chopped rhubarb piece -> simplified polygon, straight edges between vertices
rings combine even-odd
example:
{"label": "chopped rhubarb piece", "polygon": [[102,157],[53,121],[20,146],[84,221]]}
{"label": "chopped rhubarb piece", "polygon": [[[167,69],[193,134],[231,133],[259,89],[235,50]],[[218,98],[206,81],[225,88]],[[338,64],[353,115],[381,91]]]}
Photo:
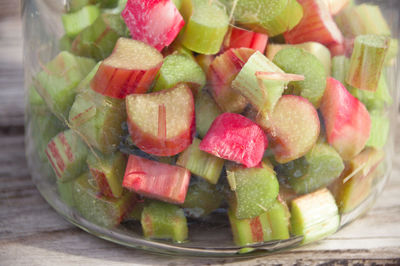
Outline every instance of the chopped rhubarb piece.
{"label": "chopped rhubarb piece", "polygon": [[267,241],[285,239],[289,239],[289,220],[290,214],[288,208],[285,203],[281,203],[277,199],[274,204],[269,208],[267,212],[264,212],[257,217],[245,219],[237,219],[231,209],[228,213],[234,241],[237,246],[245,246],[251,244],[261,243]]}
{"label": "chopped rhubarb piece", "polygon": [[387,52],[389,48],[390,38],[385,36],[375,35],[362,35],[355,38],[354,47],[350,62],[349,71],[346,78],[346,82],[353,87],[364,90],[373,91],[377,91],[378,85],[383,68]]}
{"label": "chopped rhubarb piece", "polygon": [[371,129],[370,136],[366,144],[367,147],[383,148],[387,142],[389,134],[390,125],[390,121],[388,117],[378,110],[373,110],[370,112],[371,124]]}
{"label": "chopped rhubarb piece", "polygon": [[201,68],[203,69],[204,73],[208,74],[209,68],[211,64],[215,58],[216,57],[212,55],[208,55],[198,54],[195,59]]}
{"label": "chopped rhubarb piece", "polygon": [[103,155],[97,154],[97,156],[91,153],[89,155],[87,161],[89,169],[97,184],[101,193],[106,196],[109,197],[119,198],[122,194],[123,190],[122,183],[123,178],[127,160],[124,154],[116,152],[110,155]]}
{"label": "chopped rhubarb piece", "polygon": [[115,46],[113,53],[101,63],[100,67],[91,83],[91,86],[93,90],[104,95],[115,98],[125,98],[127,95],[135,93],[143,93],[147,92],[162,64],[163,58],[159,52],[153,48],[141,42],[124,38],[119,38]]}
{"label": "chopped rhubarb piece", "polygon": [[177,165],[179,165],[187,169],[192,173],[198,176],[203,178],[212,184],[216,184],[217,183],[223,168],[224,164],[224,160],[222,159],[200,150],[199,147],[201,141],[199,139],[195,138],[190,146],[184,151],[180,155],[177,161]]}
{"label": "chopped rhubarb piece", "polygon": [[73,38],[77,35],[84,29],[92,24],[97,18],[100,14],[100,10],[98,6],[94,5],[88,5],[75,12],[62,15],[62,20],[66,33],[69,37]]}
{"label": "chopped rhubarb piece", "polygon": [[219,116],[222,112],[215,102],[213,98],[211,97],[207,91],[202,91],[196,99],[195,107],[196,117],[196,132],[200,138],[203,138],[206,134],[215,118]]}
{"label": "chopped rhubarb piece", "polygon": [[126,106],[128,117],[128,127],[133,142],[138,148],[147,153],[159,156],[170,156],[175,155],[183,151],[191,144],[195,127],[195,112],[193,95],[189,87],[183,84],[178,84],[176,87],[158,92],[145,94],[133,94],[126,97]]}
{"label": "chopped rhubarb piece", "polygon": [[188,228],[186,218],[182,209],[177,206],[162,202],[152,201],[144,207],[141,216],[141,222],[143,233],[146,238],[155,239],[169,239],[179,243],[187,240],[188,236]]}
{"label": "chopped rhubarb piece", "polygon": [[34,84],[38,92],[43,98],[50,110],[59,118],[66,118],[73,102],[77,91],[75,89],[79,83],[90,71],[95,65],[95,61],[87,58],[76,56],[68,52],[64,51],[57,55],[54,59],[42,67],[42,71],[38,73],[34,80]]}
{"label": "chopped rhubarb piece", "polygon": [[197,95],[197,92],[204,86],[206,82],[206,78],[205,74],[200,66],[191,58],[185,55],[179,54],[173,54],[165,57],[164,62],[159,72],[156,82],[154,86],[153,91],[159,91],[171,88],[175,86],[179,83],[185,83],[191,88],[194,95]]}
{"label": "chopped rhubarb piece", "polygon": [[243,164],[247,167],[252,167],[256,166],[261,162],[264,152],[268,145],[268,141],[262,129],[256,124],[247,118],[241,115],[232,113],[224,113],[217,117],[212,124],[211,127],[200,144],[200,150],[210,153],[218,157]]}
{"label": "chopped rhubarb piece", "polygon": [[295,0],[278,0],[270,1],[248,0],[228,0],[230,1],[225,1],[236,23],[254,31],[265,33],[272,37],[291,29],[298,24],[303,16],[303,7]]}
{"label": "chopped rhubarb piece", "polygon": [[223,194],[218,190],[216,186],[205,181],[201,179],[196,179],[195,181],[190,183],[185,201],[182,205],[184,209],[186,215],[194,218],[205,217],[213,211],[217,209],[221,205],[223,198]]}
{"label": "chopped rhubarb piece", "polygon": [[370,194],[372,187],[373,181],[377,172],[377,168],[384,158],[385,154],[382,150],[371,148],[367,148],[348,162],[345,170],[339,179],[330,187],[334,194],[341,213],[346,213],[351,211],[362,203]]}
{"label": "chopped rhubarb piece", "polygon": [[342,159],[333,147],[325,143],[318,143],[303,157],[282,165],[278,165],[278,170],[284,177],[297,194],[304,194],[312,192],[320,188],[326,187],[328,185],[341,174],[344,169],[344,164]]}
{"label": "chopped rhubarb piece", "polygon": [[88,152],[88,150],[84,142],[71,130],[67,130],[60,133],[56,136],[49,142],[45,151],[55,173],[60,181],[64,182],[76,178],[83,173],[86,168],[86,159]]}
{"label": "chopped rhubarb piece", "polygon": [[133,193],[126,191],[118,198],[99,197],[99,189],[92,184],[95,184],[90,174],[84,172],[77,180],[73,181],[73,198],[75,205],[75,207],[84,218],[101,226],[111,228],[120,224],[120,223],[135,205],[138,197]]}
{"label": "chopped rhubarb piece", "polygon": [[114,14],[101,14],[96,20],[93,24],[86,28],[81,32],[78,35],[73,41],[71,48],[72,52],[77,55],[89,57],[93,58],[98,61],[98,60],[102,60],[110,55],[119,37],[124,36],[126,31],[126,27],[120,15]]}
{"label": "chopped rhubarb piece", "polygon": [[303,6],[304,14],[303,18],[298,25],[291,30],[285,33],[284,34],[286,41],[291,44],[296,44],[311,41],[319,42],[325,45],[338,44],[343,43],[343,38],[342,34],[335,23],[333,19],[327,6],[325,6],[323,2],[319,0],[297,0]]}
{"label": "chopped rhubarb piece", "polygon": [[233,26],[231,26],[225,38],[224,43],[224,49],[227,50],[231,48],[248,48],[259,51],[262,53],[264,53],[268,40],[268,35],[251,31]]}
{"label": "chopped rhubarb piece", "polygon": [[267,132],[274,155],[276,161],[280,163],[285,163],[299,158],[306,154],[313,146],[317,141],[320,131],[320,123],[317,111],[311,103],[306,99],[300,96],[288,95],[283,95],[276,105],[272,113],[268,114],[262,113],[258,113],[256,120],[259,125]]}
{"label": "chopped rhubarb piece", "polygon": [[248,168],[232,163],[227,164],[227,178],[229,183],[230,189],[228,196],[228,202],[237,219],[253,218],[268,210],[273,204],[279,192],[279,184],[274,171],[272,167],[268,166],[268,161],[262,163],[256,167]]}
{"label": "chopped rhubarb piece", "polygon": [[305,80],[289,82],[288,86],[293,89],[293,94],[300,95],[308,100],[317,108],[318,108],[326,87],[326,83],[327,73],[326,73],[323,65],[314,55],[299,48],[291,47],[280,50],[275,56],[273,62],[285,72],[297,74],[305,76]]}
{"label": "chopped rhubarb piece", "polygon": [[307,42],[303,43],[294,45],[282,44],[271,44],[267,46],[266,56],[272,61],[277,53],[281,50],[285,48],[291,47],[295,47],[300,48],[310,53],[316,57],[324,66],[325,70],[328,75],[330,75],[331,69],[331,54],[328,48],[321,44],[317,42]]}
{"label": "chopped rhubarb piece", "polygon": [[209,67],[209,78],[211,85],[211,93],[214,99],[223,112],[230,112],[239,113],[243,111],[247,104],[245,98],[231,88],[231,83],[235,78],[252,54],[253,54],[257,51],[246,48],[239,48],[237,49],[231,49],[216,57]]}
{"label": "chopped rhubarb piece", "polygon": [[319,240],[332,234],[338,230],[340,223],[340,218],[337,205],[333,196],[326,188],[301,196],[293,200],[291,204],[291,233],[297,236],[303,236],[303,244]]}
{"label": "chopped rhubarb piece", "polygon": [[187,23],[183,31],[182,38],[182,42],[184,46],[193,51],[202,54],[214,54],[218,53],[223,42],[226,33],[228,29],[229,20],[224,7],[215,1],[201,0],[187,0],[183,2],[183,11],[186,22]]}
{"label": "chopped rhubarb piece", "polygon": [[174,3],[170,0],[128,0],[124,10],[123,10],[121,14],[130,31],[132,38],[146,43],[154,47],[160,51],[165,47],[170,45],[184,25],[185,23]]}
{"label": "chopped rhubarb piece", "polygon": [[176,204],[184,203],[190,179],[190,172],[184,168],[142,158],[134,155],[130,155],[128,161],[123,181],[123,186],[126,188],[146,197],[153,198]]}
{"label": "chopped rhubarb piece", "polygon": [[244,96],[255,109],[260,112],[271,112],[279,98],[280,98],[288,81],[284,79],[278,80],[265,79],[261,75],[257,75],[257,73],[264,72],[281,74],[285,74],[282,70],[262,54],[258,50],[255,53],[251,55],[232,83],[232,86],[234,90]]}
{"label": "chopped rhubarb piece", "polygon": [[339,153],[344,160],[349,160],[360,152],[364,147],[370,135],[371,120],[368,112],[364,105],[356,98],[350,94],[340,82],[332,78],[327,78],[327,87],[323,96],[320,108],[324,121],[328,143],[332,145]]}

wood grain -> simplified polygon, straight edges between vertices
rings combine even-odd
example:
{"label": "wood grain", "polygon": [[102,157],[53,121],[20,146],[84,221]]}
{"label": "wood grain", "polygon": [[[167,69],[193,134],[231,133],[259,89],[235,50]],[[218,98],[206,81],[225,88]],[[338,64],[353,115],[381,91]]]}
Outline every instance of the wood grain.
{"label": "wood grain", "polygon": [[[172,265],[196,265],[213,264],[218,265],[235,263],[235,265],[288,265],[292,264],[305,265],[336,264],[340,265],[357,264],[387,264],[400,265],[400,200],[399,196],[400,186],[400,154],[395,156],[395,166],[392,177],[373,209],[361,218],[338,233],[321,242],[308,246],[298,248],[292,251],[280,253],[265,257],[245,260],[193,258],[163,256],[120,246],[97,238],[84,232],[62,219],[42,198],[31,181],[24,154],[23,117],[23,78],[22,63],[21,26],[17,17],[17,0],[1,0],[0,5],[0,155],[0,265]],[[5,12],[6,8],[14,11]],[[395,139],[400,140],[400,135]]]}

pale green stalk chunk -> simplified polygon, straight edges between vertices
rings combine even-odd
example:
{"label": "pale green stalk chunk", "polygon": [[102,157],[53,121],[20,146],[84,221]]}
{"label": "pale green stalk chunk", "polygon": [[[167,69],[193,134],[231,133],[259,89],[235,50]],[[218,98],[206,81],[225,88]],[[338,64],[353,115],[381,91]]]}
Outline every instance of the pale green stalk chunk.
{"label": "pale green stalk chunk", "polygon": [[343,161],[340,156],[336,151],[336,150],[327,144],[323,143],[317,143],[304,157],[290,162],[286,164],[279,166],[280,171],[297,194],[306,194],[328,185],[335,179],[339,177],[345,167]]}
{"label": "pale green stalk chunk", "polygon": [[340,218],[337,205],[333,196],[326,188],[307,194],[292,200],[291,207],[291,233],[297,236],[303,236],[303,244],[313,242],[324,238],[332,234],[337,231],[340,225]]}
{"label": "pale green stalk chunk", "polygon": [[51,111],[58,117],[62,119],[66,118],[68,116],[69,110],[74,100],[76,93],[75,89],[79,83],[90,71],[95,65],[95,61],[91,59],[86,58],[73,55],[69,52],[63,51],[54,58],[54,59],[44,66],[42,71],[38,73],[34,80],[34,84],[38,92],[42,97]]}
{"label": "pale green stalk chunk", "polygon": [[186,218],[182,209],[177,206],[168,203],[155,201],[151,201],[148,205],[145,206],[142,212],[141,218],[141,222],[143,233],[146,238],[155,239],[170,239],[177,243],[184,242],[188,237],[188,229],[187,225]]}
{"label": "pale green stalk chunk", "polygon": [[261,53],[257,50],[248,60],[232,83],[232,87],[241,94],[259,111],[268,113],[272,111],[275,105],[281,96],[288,81],[270,80],[261,80],[256,77],[256,72],[267,72],[283,74],[284,72]]}
{"label": "pale green stalk chunk", "polygon": [[166,89],[172,88],[177,84],[182,82],[187,84],[195,93],[199,90],[205,85],[206,81],[206,76],[202,69],[195,60],[185,55],[181,54],[173,54],[165,57],[164,62],[159,72],[153,91],[160,91]]}
{"label": "pale green stalk chunk", "polygon": [[191,6],[184,9],[189,10],[189,17],[186,21],[186,25],[182,37],[182,44],[187,48],[195,52],[202,54],[215,54],[219,51],[224,39],[224,37],[228,29],[229,20],[225,8],[214,0],[210,5],[208,0],[185,0],[184,5]]}
{"label": "pale green stalk chunk", "polygon": [[274,202],[279,192],[279,185],[275,173],[272,168],[263,161],[259,167],[251,168],[246,168],[232,163],[227,165],[227,176],[231,191],[228,197],[229,199],[231,209],[233,210],[237,219],[253,218],[268,210]]}
{"label": "pale green stalk chunk", "polygon": [[70,13],[62,15],[62,20],[66,34],[73,39],[77,35],[84,29],[92,24],[97,18],[100,14],[100,10],[98,6],[94,5],[89,5],[83,7],[77,11]]}
{"label": "pale green stalk chunk", "polygon": [[195,103],[196,123],[196,131],[200,138],[204,137],[208,131],[212,123],[222,112],[214,100],[208,93],[207,91],[201,91],[197,98]]}
{"label": "pale green stalk chunk", "polygon": [[346,82],[353,87],[364,90],[373,91],[377,90],[379,81],[391,39],[388,37],[376,35],[361,35],[355,38],[353,53],[351,57],[349,71],[346,78]]}
{"label": "pale green stalk chunk", "polygon": [[284,71],[287,73],[291,73],[295,74],[304,75],[305,79],[302,81],[293,81],[288,84],[289,88],[293,89],[293,93],[308,99],[316,108],[318,108],[326,87],[326,82],[327,74],[323,64],[312,54],[299,48],[291,47],[280,50],[274,57],[273,62]]}
{"label": "pale green stalk chunk", "polygon": [[213,185],[217,183],[223,168],[224,164],[224,160],[208,153],[200,150],[199,147],[201,140],[194,138],[192,144],[184,151],[180,155],[177,161],[177,165],[179,165],[189,170],[190,172],[203,178]]}
{"label": "pale green stalk chunk", "polygon": [[294,28],[300,21],[303,16],[303,7],[295,0],[238,0],[236,6],[234,6],[235,0],[225,0],[221,2],[226,4],[230,13],[233,7],[234,9],[233,16],[236,23],[250,29],[251,30],[268,34],[271,37],[278,35]]}

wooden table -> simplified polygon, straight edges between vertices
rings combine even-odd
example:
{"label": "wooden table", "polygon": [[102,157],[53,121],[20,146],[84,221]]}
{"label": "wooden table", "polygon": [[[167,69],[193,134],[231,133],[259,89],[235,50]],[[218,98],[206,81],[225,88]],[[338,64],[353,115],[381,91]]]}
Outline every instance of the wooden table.
{"label": "wooden table", "polygon": [[[84,232],[65,221],[54,211],[49,206],[40,195],[31,181],[24,156],[23,105],[23,78],[21,45],[21,26],[17,16],[16,0],[1,0],[0,5],[0,155],[0,265],[127,265],[138,264],[161,265],[221,264],[234,263],[238,265],[295,264],[304,265],[314,265],[328,263],[343,265],[361,263],[374,264],[383,264],[388,263],[400,265],[400,156],[397,152],[393,174],[383,193],[371,211],[363,217],[333,236],[320,243],[298,248],[292,251],[249,260],[215,259],[173,257],[159,255],[120,246],[97,238]],[[399,133],[396,138],[400,140]]]}

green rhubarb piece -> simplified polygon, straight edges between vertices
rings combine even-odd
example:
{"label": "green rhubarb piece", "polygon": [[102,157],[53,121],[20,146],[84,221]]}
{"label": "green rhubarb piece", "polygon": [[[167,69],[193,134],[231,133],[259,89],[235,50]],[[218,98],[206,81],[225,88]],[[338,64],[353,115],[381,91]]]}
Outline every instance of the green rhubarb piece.
{"label": "green rhubarb piece", "polygon": [[312,192],[320,188],[325,187],[328,185],[341,174],[344,169],[344,163],[340,156],[336,151],[336,150],[327,144],[323,143],[317,143],[305,156],[283,165],[279,166],[279,172],[282,173],[287,181],[297,194],[304,194]]}
{"label": "green rhubarb piece", "polygon": [[87,143],[104,153],[110,153],[116,150],[120,142],[120,138],[123,134],[122,124],[126,119],[125,104],[123,100],[105,96],[94,91],[90,87],[90,82],[96,73],[100,63],[98,63],[82,81],[77,87],[76,91],[79,91],[71,108],[69,115],[69,122],[71,127],[81,134],[81,135]]}
{"label": "green rhubarb piece", "polygon": [[67,117],[70,108],[74,100],[76,93],[75,88],[79,83],[89,72],[93,68],[95,64],[94,60],[73,55],[69,52],[63,51],[54,58],[54,59],[44,66],[42,71],[38,73],[34,80],[35,86],[39,93],[43,98],[50,109],[57,117],[62,118]]}
{"label": "green rhubarb piece", "polygon": [[215,156],[203,151],[201,151],[199,147],[201,140],[194,138],[192,144],[184,151],[180,155],[177,161],[177,165],[179,165],[189,170],[190,172],[203,178],[213,185],[217,183],[223,168],[224,164],[224,160]]}
{"label": "green rhubarb piece", "polygon": [[304,195],[292,200],[291,207],[291,233],[297,236],[303,236],[303,244],[316,241],[326,237],[336,232],[340,224],[340,218],[335,200],[331,193],[325,188],[320,190]]}
{"label": "green rhubarb piece", "polygon": [[92,24],[97,18],[100,14],[100,10],[98,6],[94,5],[88,5],[83,7],[77,11],[70,13],[62,15],[62,20],[66,34],[73,39],[77,35],[84,29]]}
{"label": "green rhubarb piece", "polygon": [[269,211],[263,213],[256,217],[247,219],[237,219],[233,211],[229,209],[228,214],[235,244],[239,246],[243,246],[274,240],[281,240],[289,238],[289,220],[290,214],[286,204],[276,200],[268,210]]}
{"label": "green rhubarb piece", "polygon": [[96,154],[90,153],[88,156],[87,161],[89,169],[92,175],[96,181],[99,188],[103,195],[111,197],[119,198],[122,194],[123,190],[122,183],[125,171],[126,165],[127,160],[125,155],[120,152],[115,152],[109,155]]}
{"label": "green rhubarb piece", "polygon": [[294,28],[300,21],[303,16],[303,7],[295,0],[261,0],[263,1],[255,0],[225,0],[223,1],[227,6],[231,13],[234,7],[233,16],[236,23],[254,31],[265,33],[272,37],[278,35]]}
{"label": "green rhubarb piece", "polygon": [[181,8],[183,0],[172,0],[172,1],[178,10]]}
{"label": "green rhubarb piece", "polygon": [[189,49],[200,54],[215,54],[219,51],[224,39],[224,37],[228,29],[229,20],[225,8],[216,1],[200,0],[184,0],[182,9],[185,9],[183,16],[184,16],[186,23],[182,36],[182,44]]}
{"label": "green rhubarb piece", "polygon": [[185,55],[179,54],[173,54],[165,57],[164,62],[159,72],[153,91],[160,91],[166,89],[172,88],[177,84],[182,82],[187,83],[194,93],[195,94],[205,85],[206,81],[206,77],[202,69],[195,60]]}
{"label": "green rhubarb piece", "polygon": [[257,78],[256,73],[259,72],[265,72],[283,74],[284,72],[261,53],[257,50],[248,60],[232,83],[232,87],[246,98],[258,111],[267,113],[272,111],[275,105],[281,96],[288,81],[272,80],[261,80]]}
{"label": "green rhubarb piece", "polygon": [[274,171],[264,160],[259,167],[249,168],[231,163],[227,165],[227,177],[231,191],[228,197],[231,209],[233,210],[237,219],[253,218],[268,210],[271,207],[277,196],[279,191],[279,185]]}
{"label": "green rhubarb piece", "polygon": [[77,178],[80,174],[86,170],[86,161],[88,150],[84,142],[78,137],[76,133],[69,129],[65,131],[60,133],[50,140],[47,146],[46,151],[47,156],[52,165],[53,169],[57,176],[59,181],[64,182]]}
{"label": "green rhubarb piece", "polygon": [[99,191],[93,178],[87,173],[83,173],[74,183],[73,196],[76,208],[81,215],[86,219],[94,223],[104,227],[113,227],[119,224],[130,210],[135,204],[136,198],[135,194],[126,191],[119,199],[100,196],[99,198]]}
{"label": "green rhubarb piece", "polygon": [[390,42],[390,38],[389,37],[374,35],[362,35],[355,38],[353,53],[351,57],[349,71],[346,78],[346,82],[353,87],[364,90],[372,91],[376,91],[383,67]]}
{"label": "green rhubarb piece", "polygon": [[208,93],[207,91],[201,91],[197,98],[195,103],[196,123],[196,131],[200,138],[203,138],[206,134],[215,118],[221,114],[222,112],[217,105],[212,97]]}
{"label": "green rhubarb piece", "polygon": [[142,212],[141,218],[141,222],[143,233],[146,238],[155,239],[170,239],[177,243],[184,242],[188,237],[188,230],[186,218],[182,209],[175,205],[163,202],[156,201],[152,201],[147,205],[145,206]]}
{"label": "green rhubarb piece", "polygon": [[72,52],[77,55],[94,58],[96,61],[101,60],[107,57],[111,54],[116,43],[119,37],[123,36],[126,30],[126,26],[123,20],[120,15],[114,14],[102,14],[89,26],[80,32],[74,40],[72,44]]}
{"label": "green rhubarb piece", "polygon": [[293,81],[289,83],[289,87],[293,89],[293,93],[308,99],[314,106],[318,108],[326,87],[326,82],[327,74],[323,64],[314,55],[299,48],[292,47],[283,49],[276,54],[273,60],[273,62],[285,72],[295,74],[304,75],[305,79],[302,81]]}
{"label": "green rhubarb piece", "polygon": [[79,10],[83,7],[87,5],[93,4],[96,1],[94,0],[69,0],[67,1],[66,2],[66,7],[68,12],[75,12]]}
{"label": "green rhubarb piece", "polygon": [[373,181],[377,172],[376,171],[378,166],[384,157],[384,153],[382,150],[373,148],[367,148],[349,161],[345,171],[336,183],[333,189],[338,206],[341,213],[346,213],[351,211],[361,204],[370,194]]}
{"label": "green rhubarb piece", "polygon": [[73,195],[74,187],[74,181],[65,182],[61,182],[57,181],[57,190],[59,194],[61,200],[67,205],[71,207],[74,207],[75,203]]}
{"label": "green rhubarb piece", "polygon": [[377,110],[372,110],[374,111],[370,111],[371,125],[370,136],[365,146],[379,148],[383,148],[387,141],[389,133],[390,125],[390,121],[388,117],[381,113],[381,111]]}
{"label": "green rhubarb piece", "polygon": [[351,37],[355,37],[359,35],[373,34],[390,36],[391,32],[386,20],[383,15],[381,11],[379,6],[375,5],[367,4],[362,4],[360,5],[356,5],[350,6],[346,8],[336,16],[335,15],[335,20],[339,28],[345,36]]}
{"label": "green rhubarb piece", "polygon": [[266,54],[269,59],[272,60],[279,51],[285,48],[294,47],[300,48],[314,55],[323,65],[327,74],[330,75],[331,71],[331,54],[328,48],[325,46],[317,42],[306,42],[304,43],[292,45],[288,44],[270,44],[267,46],[267,50]]}
{"label": "green rhubarb piece", "polygon": [[206,216],[218,208],[221,204],[223,198],[223,194],[217,190],[216,186],[209,183],[200,179],[196,179],[196,181],[192,182],[189,187],[186,196],[185,201],[182,205],[186,214],[191,217],[197,218]]}

